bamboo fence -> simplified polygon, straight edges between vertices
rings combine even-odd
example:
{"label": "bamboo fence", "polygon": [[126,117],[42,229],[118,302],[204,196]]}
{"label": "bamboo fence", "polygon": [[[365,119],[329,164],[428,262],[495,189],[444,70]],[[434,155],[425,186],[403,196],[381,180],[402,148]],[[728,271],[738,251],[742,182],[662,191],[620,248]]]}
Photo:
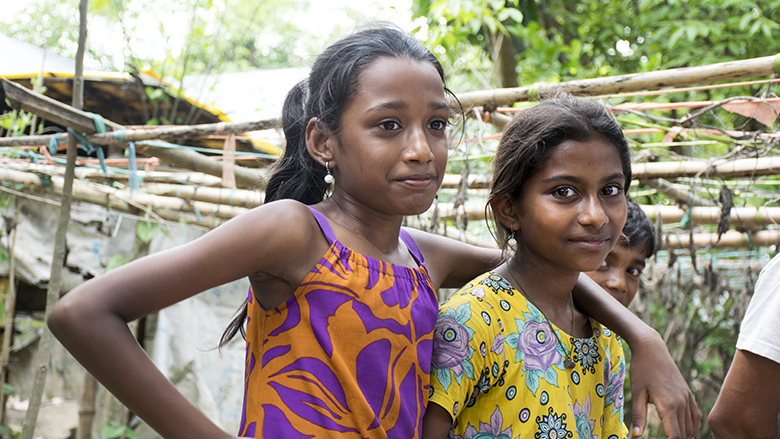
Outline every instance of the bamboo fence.
{"label": "bamboo fence", "polygon": [[[86,134],[88,141],[96,145],[126,147],[128,142],[136,142],[145,156],[161,158],[164,165],[173,167],[170,172],[140,171],[136,174],[143,182],[138,191],[127,190],[129,174],[113,170],[105,175],[95,168],[82,167],[76,170],[77,179],[74,184],[74,199],[128,214],[139,214],[164,222],[174,221],[211,228],[262,203],[268,169],[254,169],[235,164],[229,166],[236,177],[236,189],[222,187],[225,165],[211,157],[190,150],[159,146],[159,141],[179,142],[211,135],[240,134],[248,131],[280,127],[278,119],[251,122],[210,124],[180,127],[159,127],[152,129],[130,129],[105,120],[106,132],[98,134],[92,115],[34,93],[4,79],[1,83],[12,106]],[[668,225],[678,224],[687,216],[692,226],[708,226],[718,224],[728,218],[730,225],[755,233],[774,227],[780,222],[780,213],[773,207],[736,207],[725,215],[714,201],[690,195],[684,186],[672,182],[681,178],[725,180],[745,177],[752,178],[780,174],[780,157],[766,156],[749,158],[671,161],[634,163],[632,169],[634,179],[664,194],[682,206],[641,206],[654,221]],[[597,95],[680,86],[771,75],[778,69],[780,55],[704,66],[525,87],[458,94],[458,100],[466,107],[494,108],[560,91],[581,95]],[[62,166],[34,164],[16,161],[4,162],[0,180],[22,186],[24,191],[42,191],[49,185],[60,194]],[[484,202],[471,201],[456,208],[451,204],[441,203],[425,215],[441,221],[481,220],[485,218]],[[745,241],[723,235],[714,239],[707,233],[692,234],[687,232],[675,235],[688,238],[671,238],[663,245],[675,248],[692,237],[694,246],[722,246]],[[464,185],[461,175],[447,174],[441,188],[446,191],[464,187],[479,193],[490,186],[489,176],[471,174]],[[47,145],[62,140],[53,136],[0,137],[0,147]],[[775,242],[770,235],[750,240],[751,244]],[[493,111],[491,117],[506,121],[509,117]],[[487,239],[483,245],[495,245]]]}

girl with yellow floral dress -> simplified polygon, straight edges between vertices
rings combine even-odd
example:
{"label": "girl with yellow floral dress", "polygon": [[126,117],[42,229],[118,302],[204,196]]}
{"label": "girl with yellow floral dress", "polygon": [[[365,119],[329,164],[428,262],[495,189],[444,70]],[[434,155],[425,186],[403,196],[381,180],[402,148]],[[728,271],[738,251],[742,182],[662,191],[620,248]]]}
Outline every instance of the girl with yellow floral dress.
{"label": "girl with yellow floral dress", "polygon": [[471,281],[440,306],[434,337],[430,395],[422,437],[428,438],[462,438],[466,439],[501,438],[623,438],[628,434],[623,422],[624,355],[618,336],[574,306],[571,292],[581,272],[597,269],[619,237],[626,218],[626,193],[632,177],[627,143],[617,122],[601,105],[564,96],[541,103],[518,114],[506,130],[496,155],[494,175],[489,201],[500,246],[513,254],[503,265]]}

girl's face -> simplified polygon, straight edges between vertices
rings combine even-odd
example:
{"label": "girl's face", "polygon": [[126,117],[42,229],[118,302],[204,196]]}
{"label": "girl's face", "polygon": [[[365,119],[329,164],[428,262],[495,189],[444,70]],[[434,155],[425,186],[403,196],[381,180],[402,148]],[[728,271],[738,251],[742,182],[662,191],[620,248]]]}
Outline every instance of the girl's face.
{"label": "girl's face", "polygon": [[341,132],[328,140],[336,142],[333,159],[335,183],[332,197],[341,197],[379,212],[395,215],[411,215],[423,213],[430,207],[443,178],[447,160],[447,145],[446,130],[449,113],[442,81],[432,64],[397,58],[381,57],[365,68],[358,78],[357,93],[346,105],[341,118]]}
{"label": "girl's face", "polygon": [[599,267],[620,236],[627,214],[627,205],[624,190],[625,178],[617,148],[600,134],[586,141],[565,141],[556,147],[540,170],[523,184],[520,195],[512,205],[520,226],[517,234],[518,248],[517,254],[522,258],[531,258],[544,265],[559,267],[563,266],[577,272],[594,270]]}

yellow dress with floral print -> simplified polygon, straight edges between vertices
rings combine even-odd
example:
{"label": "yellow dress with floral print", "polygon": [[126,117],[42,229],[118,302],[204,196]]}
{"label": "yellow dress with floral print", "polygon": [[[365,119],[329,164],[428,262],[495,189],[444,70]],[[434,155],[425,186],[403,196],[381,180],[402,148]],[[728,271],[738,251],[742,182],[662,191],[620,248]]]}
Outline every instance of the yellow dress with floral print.
{"label": "yellow dress with floral print", "polygon": [[[620,339],[606,327],[591,319],[592,337],[583,339],[573,338],[548,322],[537,308],[529,302],[502,277],[494,273],[486,273],[470,282],[440,306],[435,330],[429,403],[436,403],[448,411],[454,420],[450,438],[535,438],[539,439],[586,438],[610,439],[625,438],[628,432],[623,422],[623,387],[626,365]],[[568,351],[576,366],[570,370],[563,366]],[[550,331],[556,331],[560,340]]]}

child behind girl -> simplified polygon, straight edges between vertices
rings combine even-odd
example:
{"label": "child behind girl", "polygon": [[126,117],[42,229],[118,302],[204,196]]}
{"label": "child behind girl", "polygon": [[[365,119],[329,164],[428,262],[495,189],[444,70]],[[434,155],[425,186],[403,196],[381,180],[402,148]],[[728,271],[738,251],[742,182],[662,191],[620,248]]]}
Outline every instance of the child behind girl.
{"label": "child behind girl", "polygon": [[626,219],[626,192],[631,180],[629,152],[620,127],[602,105],[564,96],[543,102],[519,113],[507,127],[497,150],[489,205],[496,221],[497,239],[502,248],[517,248],[507,263],[474,279],[441,306],[435,331],[431,386],[424,437],[444,438],[451,426],[451,438],[491,437],[584,438],[624,438],[628,432],[623,423],[623,384],[626,366],[618,336],[573,305],[572,290],[580,273],[598,268],[619,238]]}
{"label": "child behind girl", "polygon": [[656,246],[655,229],[649,218],[635,202],[628,200],[628,206],[626,222],[622,234],[617,243],[609,253],[600,267],[596,270],[585,273],[627,308],[635,297],[638,291],[640,277],[646,266],[646,260],[654,254]]}
{"label": "child behind girl", "polygon": [[[247,276],[252,287],[243,313],[222,339],[225,343],[246,324],[247,346],[244,407],[240,436],[279,438],[419,437],[427,396],[437,304],[435,290],[440,287],[457,287],[500,262],[501,251],[477,248],[447,238],[401,228],[404,216],[423,213],[430,207],[444,175],[448,149],[446,129],[450,113],[442,67],[433,55],[409,34],[391,26],[359,31],[329,46],[314,62],[308,81],[293,88],[285,103],[283,121],[287,147],[269,182],[264,205],[234,219],[190,243],[135,261],[83,284],[63,297],[50,315],[49,326],[62,343],[109,391],[165,438],[232,438],[191,405],[153,364],[128,330],[127,323],[208,289]],[[673,379],[649,379],[636,388],[658,387],[658,398],[670,402],[667,420],[676,425],[690,413],[687,399],[689,394],[657,333],[645,326],[631,325],[631,313],[600,300],[608,294],[585,284],[580,299],[602,312],[637,341],[635,351],[659,353],[666,362],[659,365],[657,355],[647,354],[645,377]]]}

